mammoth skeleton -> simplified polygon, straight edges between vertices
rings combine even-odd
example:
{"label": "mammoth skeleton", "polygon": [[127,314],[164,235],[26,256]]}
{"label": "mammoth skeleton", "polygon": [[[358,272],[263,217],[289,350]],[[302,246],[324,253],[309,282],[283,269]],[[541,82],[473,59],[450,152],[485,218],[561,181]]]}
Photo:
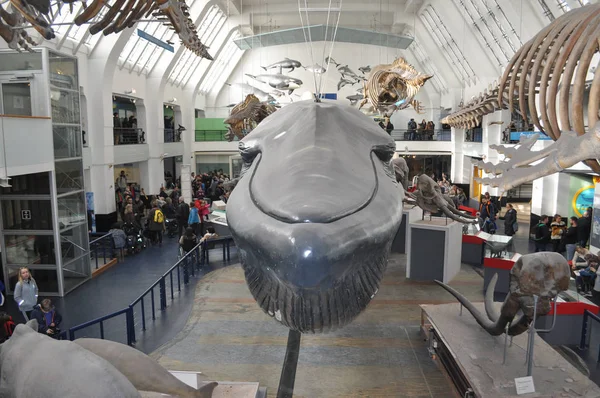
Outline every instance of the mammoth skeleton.
{"label": "mammoth skeleton", "polygon": [[[566,260],[561,254],[552,252],[538,252],[520,257],[511,270],[509,292],[498,313],[494,306],[493,295],[498,275],[495,274],[486,290],[485,301],[485,308],[487,317],[480,313],[470,301],[461,294],[449,286],[439,281],[435,281],[451,294],[471,313],[478,323],[483,328],[490,334],[496,336],[506,332],[512,336],[518,335],[526,331],[534,320],[534,315],[541,316],[548,314],[551,308],[551,302],[560,292],[568,289],[570,277],[570,269]],[[534,295],[538,296],[537,307],[535,307]],[[517,317],[518,312],[523,313]]]}
{"label": "mammoth skeleton", "polygon": [[[114,0],[111,5],[108,0],[92,0],[89,4],[85,1],[81,2],[83,6],[82,11],[72,20],[75,25],[80,26],[86,23],[91,23],[89,33],[93,35],[102,31],[104,35],[120,32],[125,29],[133,27],[138,21],[151,15],[171,28],[179,37],[183,45],[197,56],[213,60],[198,36],[196,26],[189,16],[189,9],[184,0]],[[17,50],[29,50],[36,44],[25,30],[30,24],[46,41],[55,38],[55,33],[51,26],[55,16],[51,7],[50,0],[10,0],[10,9],[6,10],[0,4],[0,37],[6,41],[10,48]],[[68,12],[74,13],[73,6],[76,0],[58,0],[59,10],[68,7]]]}

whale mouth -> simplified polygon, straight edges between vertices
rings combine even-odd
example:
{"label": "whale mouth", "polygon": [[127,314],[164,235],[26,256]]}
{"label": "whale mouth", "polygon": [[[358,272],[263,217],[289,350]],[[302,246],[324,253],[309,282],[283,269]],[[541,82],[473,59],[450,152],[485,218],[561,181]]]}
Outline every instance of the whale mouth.
{"label": "whale mouth", "polygon": [[340,278],[333,281],[330,287],[326,289],[304,288],[292,285],[284,280],[280,279],[268,263],[264,263],[256,258],[253,254],[240,249],[241,260],[247,284],[252,295],[264,312],[288,328],[303,333],[321,333],[333,331],[343,327],[353,321],[367,306],[371,300],[376,294],[387,265],[387,250],[383,249],[378,256],[372,256],[366,261],[350,265],[349,272],[345,272]]}

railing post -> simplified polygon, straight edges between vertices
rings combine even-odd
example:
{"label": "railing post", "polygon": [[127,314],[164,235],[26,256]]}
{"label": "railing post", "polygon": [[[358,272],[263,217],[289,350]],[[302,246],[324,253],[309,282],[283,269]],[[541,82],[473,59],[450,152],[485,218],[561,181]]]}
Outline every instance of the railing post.
{"label": "railing post", "polygon": [[579,345],[580,350],[584,350],[586,345],[587,330],[588,324],[588,312],[589,311],[585,310],[583,315],[582,328],[581,334],[580,347]]}
{"label": "railing post", "polygon": [[183,262],[183,280],[184,284],[188,284],[189,282],[189,260],[188,262],[187,260]]}
{"label": "railing post", "polygon": [[126,313],[127,337],[127,343],[128,345],[132,346],[136,343],[135,334],[134,313],[133,308],[130,304]]}
{"label": "railing post", "polygon": [[70,341],[74,341],[75,339],[75,333],[73,329],[69,329],[69,339]]}
{"label": "railing post", "polygon": [[161,310],[163,310],[164,311],[167,307],[167,295],[166,288],[165,277],[160,278],[159,287],[160,302]]}

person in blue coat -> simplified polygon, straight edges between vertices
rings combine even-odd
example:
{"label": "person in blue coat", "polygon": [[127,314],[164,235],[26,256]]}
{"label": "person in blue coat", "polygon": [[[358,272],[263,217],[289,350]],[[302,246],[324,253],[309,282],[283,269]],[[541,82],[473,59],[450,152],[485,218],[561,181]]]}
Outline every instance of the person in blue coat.
{"label": "person in blue coat", "polygon": [[199,215],[198,210],[193,202],[189,204],[190,210],[188,220],[188,226],[192,228],[194,232],[194,233],[197,237],[201,232],[200,231],[201,221]]}

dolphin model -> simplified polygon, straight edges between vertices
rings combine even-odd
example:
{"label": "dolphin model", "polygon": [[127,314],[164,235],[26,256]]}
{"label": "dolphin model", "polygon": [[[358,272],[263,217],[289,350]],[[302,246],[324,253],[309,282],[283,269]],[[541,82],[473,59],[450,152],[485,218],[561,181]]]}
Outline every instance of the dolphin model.
{"label": "dolphin model", "polygon": [[338,67],[338,71],[342,74],[342,77],[344,77],[348,76],[352,78],[357,79],[358,77],[358,75],[353,71],[346,65],[347,66],[342,66]]}
{"label": "dolphin model", "polygon": [[358,69],[361,73],[366,74],[370,72],[371,70],[371,68],[369,64],[368,66],[360,67]]}
{"label": "dolphin model", "polygon": [[263,83],[267,84],[272,87],[279,90],[287,90],[290,95],[294,90],[300,88],[303,83],[302,80],[288,76],[280,74],[276,74],[254,75],[246,74],[246,76]]}
{"label": "dolphin model", "polygon": [[357,83],[347,79],[345,79],[342,77],[338,83],[337,87],[338,89],[338,91],[343,87],[347,85],[353,85]]}
{"label": "dolphin model", "polygon": [[279,69],[281,72],[281,69],[290,69],[290,72],[294,71],[297,68],[301,67],[302,65],[299,61],[290,59],[289,58],[285,58],[284,60],[274,63],[265,67],[261,66],[261,68],[262,68],[266,71],[270,69]]}
{"label": "dolphin model", "polygon": [[358,101],[363,99],[365,97],[361,94],[355,94],[345,97],[351,102],[349,103],[353,106],[356,105]]}
{"label": "dolphin model", "polygon": [[304,69],[312,73],[318,74],[322,74],[326,72],[326,69],[319,65],[320,64],[317,64],[306,67],[304,67]]}
{"label": "dolphin model", "polygon": [[333,64],[337,67],[341,66],[340,65],[340,64],[336,62],[333,58],[329,57],[327,57],[325,58],[325,62],[328,66],[329,64]]}

